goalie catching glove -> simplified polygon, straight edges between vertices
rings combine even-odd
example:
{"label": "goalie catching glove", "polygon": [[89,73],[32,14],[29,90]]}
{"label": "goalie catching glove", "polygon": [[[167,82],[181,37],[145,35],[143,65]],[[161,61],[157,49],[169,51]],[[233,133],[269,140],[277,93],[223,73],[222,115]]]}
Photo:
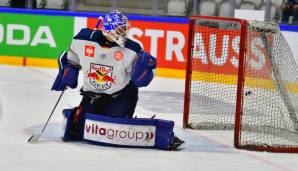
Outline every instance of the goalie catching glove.
{"label": "goalie catching glove", "polygon": [[67,58],[67,52],[64,51],[58,59],[59,68],[59,72],[57,76],[51,89],[52,90],[59,91],[63,91],[66,87],[75,88],[76,88],[78,83],[78,79],[79,69],[76,68],[69,64],[68,65]]}
{"label": "goalie catching glove", "polygon": [[142,50],[142,51],[139,52],[133,63],[131,75],[131,79],[136,86],[139,87],[144,87],[148,85],[152,80],[154,76],[153,70],[156,68],[156,62],[157,64],[156,58],[155,58],[148,53]]}

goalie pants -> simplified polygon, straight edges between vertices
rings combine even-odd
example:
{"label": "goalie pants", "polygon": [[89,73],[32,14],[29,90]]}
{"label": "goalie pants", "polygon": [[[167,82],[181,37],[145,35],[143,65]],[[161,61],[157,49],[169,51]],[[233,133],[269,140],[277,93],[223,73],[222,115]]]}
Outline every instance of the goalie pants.
{"label": "goalie pants", "polygon": [[105,94],[101,94],[90,92],[86,92],[81,89],[81,95],[83,95],[82,101],[79,106],[74,108],[73,112],[71,115],[71,125],[69,130],[71,134],[63,140],[71,140],[69,139],[77,140],[81,140],[82,138],[85,120],[86,113],[96,114],[100,115],[116,117],[125,118],[132,118],[138,99],[138,89],[131,81],[124,89],[111,95]]}
{"label": "goalie pants", "polygon": [[82,112],[85,113],[89,113],[109,116],[125,118],[132,118],[133,116],[138,99],[138,89],[131,81],[125,88],[111,95],[107,94],[101,94],[90,92],[86,92],[82,90],[81,91],[81,95],[83,95],[83,98],[79,106],[83,108]]}

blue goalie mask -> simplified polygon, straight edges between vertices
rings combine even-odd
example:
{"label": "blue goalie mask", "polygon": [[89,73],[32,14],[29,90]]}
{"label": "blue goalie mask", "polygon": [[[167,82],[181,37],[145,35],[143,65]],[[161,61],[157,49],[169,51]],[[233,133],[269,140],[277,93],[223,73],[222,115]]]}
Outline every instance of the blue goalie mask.
{"label": "blue goalie mask", "polygon": [[103,29],[103,34],[111,39],[119,45],[123,47],[127,38],[129,30],[129,23],[127,17],[120,12],[116,10],[114,10],[105,15],[105,17],[102,25]]}

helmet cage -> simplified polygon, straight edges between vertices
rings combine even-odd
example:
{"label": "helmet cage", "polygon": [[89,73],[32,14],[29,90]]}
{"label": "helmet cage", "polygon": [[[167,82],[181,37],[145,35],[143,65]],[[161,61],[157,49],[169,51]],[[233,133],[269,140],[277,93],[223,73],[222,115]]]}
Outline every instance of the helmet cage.
{"label": "helmet cage", "polygon": [[123,47],[127,38],[130,27],[130,25],[126,16],[123,15],[123,14],[118,11],[113,11],[109,13],[108,13],[105,18],[103,24],[103,33],[117,43],[119,45]]}

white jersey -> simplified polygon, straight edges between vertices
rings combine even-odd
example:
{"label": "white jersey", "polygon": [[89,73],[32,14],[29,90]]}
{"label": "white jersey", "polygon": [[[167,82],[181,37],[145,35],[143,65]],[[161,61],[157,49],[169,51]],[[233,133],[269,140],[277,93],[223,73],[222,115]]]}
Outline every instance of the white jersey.
{"label": "white jersey", "polygon": [[131,74],[132,66],[133,62],[137,55],[137,53],[141,51],[141,48],[139,44],[129,39],[125,42],[125,47],[118,46],[116,43],[110,42],[106,39],[100,30],[83,29],[74,37],[69,50],[67,56],[68,61],[71,65],[81,67],[84,74],[83,85],[83,91],[91,91],[97,93],[101,93],[112,94],[121,90],[130,82],[131,78]]}

